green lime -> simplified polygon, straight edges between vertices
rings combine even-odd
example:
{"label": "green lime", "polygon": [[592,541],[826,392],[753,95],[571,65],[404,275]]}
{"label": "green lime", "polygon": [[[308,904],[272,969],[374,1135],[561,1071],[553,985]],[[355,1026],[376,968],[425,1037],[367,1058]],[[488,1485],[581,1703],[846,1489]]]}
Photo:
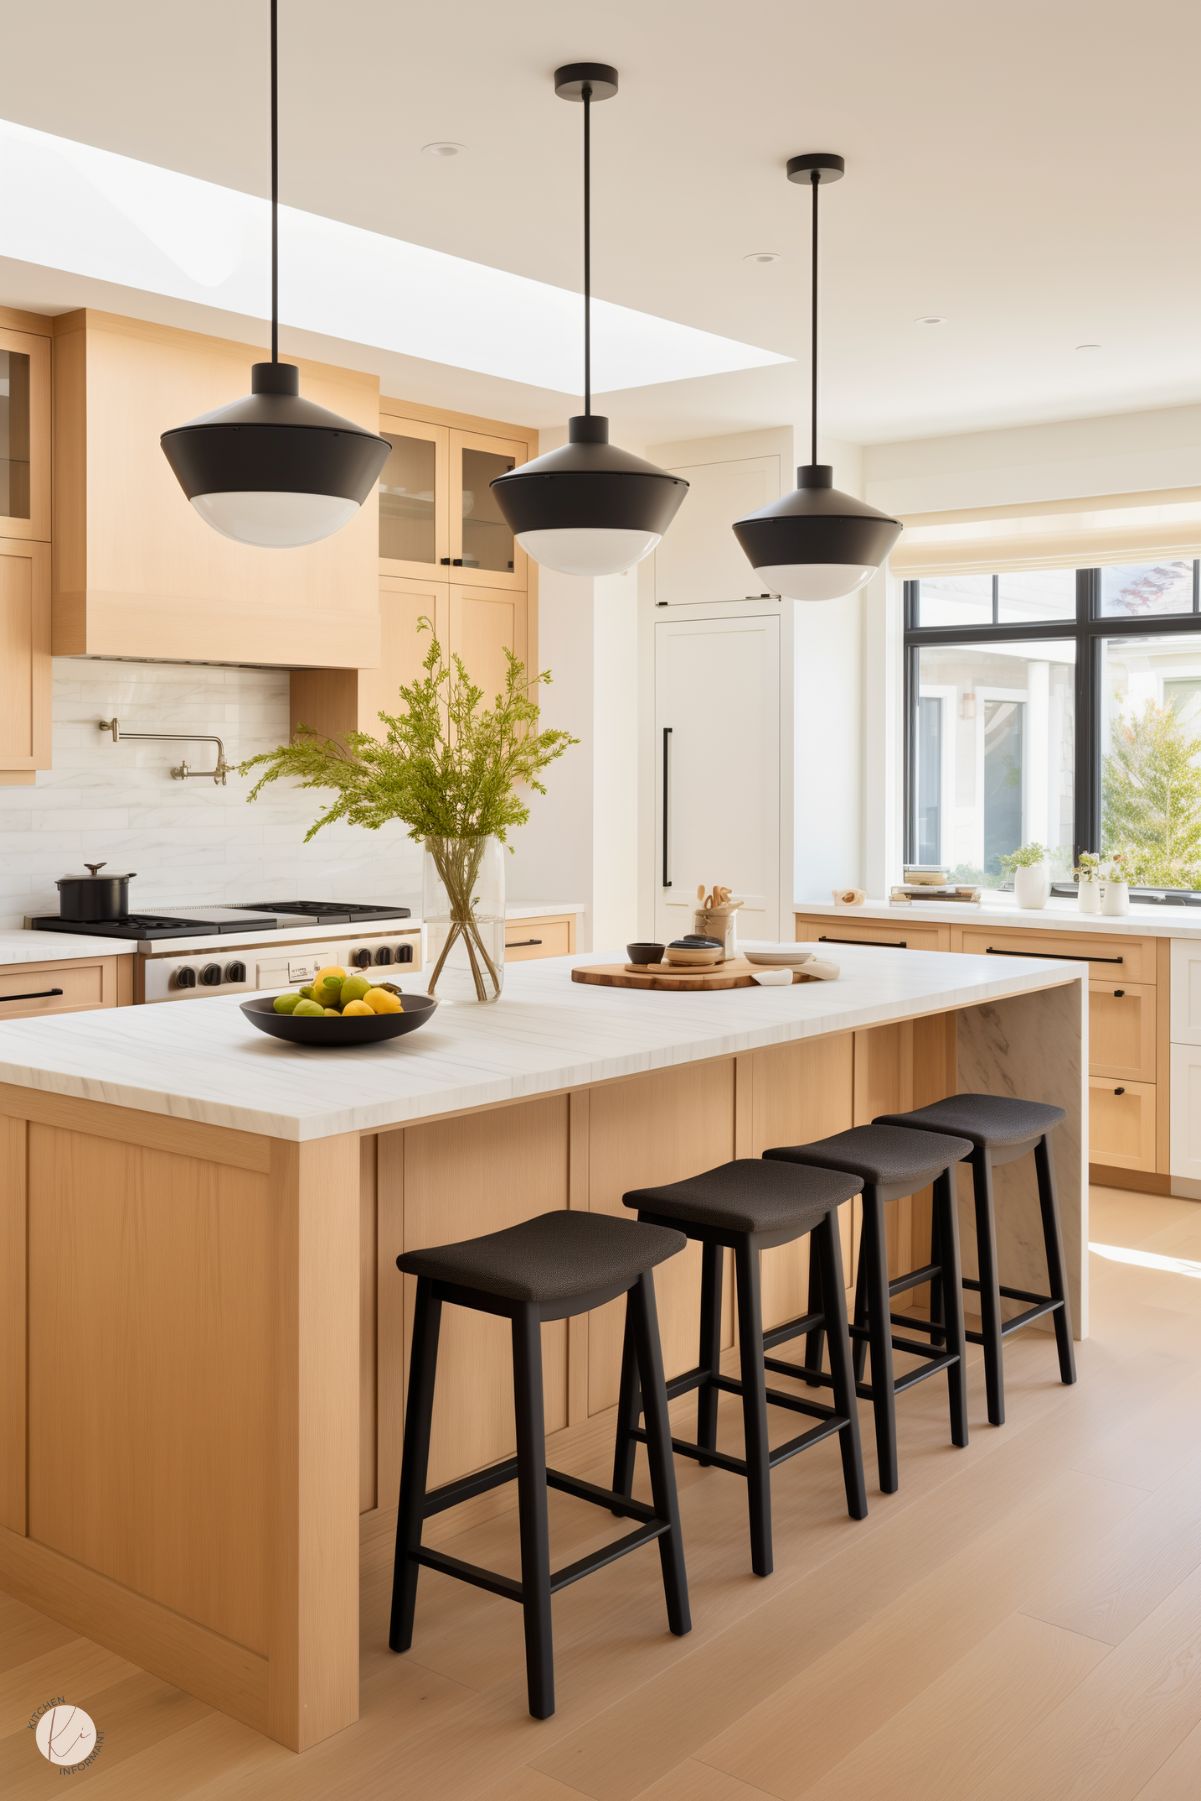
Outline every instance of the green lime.
{"label": "green lime", "polygon": [[301,999],[293,1010],[293,1017],[324,1017],[324,1009],[320,1004],[310,999]]}
{"label": "green lime", "polygon": [[301,994],[296,992],[289,992],[278,995],[275,999],[273,1004],[275,1012],[279,1014],[291,1014],[296,1008],[303,998]]}

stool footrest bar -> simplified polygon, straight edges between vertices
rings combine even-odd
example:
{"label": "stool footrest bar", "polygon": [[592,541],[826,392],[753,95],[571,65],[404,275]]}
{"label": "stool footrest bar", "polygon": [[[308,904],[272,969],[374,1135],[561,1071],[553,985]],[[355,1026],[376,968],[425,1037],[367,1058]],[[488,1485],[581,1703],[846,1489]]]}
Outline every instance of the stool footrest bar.
{"label": "stool footrest bar", "polygon": [[845,1415],[833,1415],[796,1437],[772,1449],[769,1455],[769,1464],[773,1469],[802,1451],[842,1431],[849,1423]]}
{"label": "stool footrest bar", "polygon": [[551,1575],[550,1582],[551,1594],[556,1593],[595,1571],[605,1567],[628,1553],[654,1541],[671,1530],[670,1522],[653,1517],[634,1531],[588,1554]]}
{"label": "stool footrest bar", "polygon": [[642,1502],[624,1496],[614,1491],[560,1471],[546,1468],[547,1487],[566,1493],[574,1497],[622,1514],[647,1524],[657,1519],[653,1507]]}
{"label": "stool footrest bar", "polygon": [[494,1488],[516,1478],[518,1471],[518,1459],[514,1456],[488,1467],[429,1491],[423,1507],[423,1517],[429,1517]]}
{"label": "stool footrest bar", "polygon": [[805,1334],[817,1327],[825,1327],[825,1316],[823,1311],[818,1310],[766,1330],[762,1334],[762,1341],[765,1348],[770,1348],[791,1338]]}
{"label": "stool footrest bar", "polygon": [[411,1555],[417,1563],[496,1594],[504,1598],[519,1602],[523,1599],[521,1583],[515,1579],[507,1577],[477,1565],[426,1547],[418,1547]]}
{"label": "stool footrest bar", "polygon": [[890,1296],[905,1292],[910,1289],[935,1279],[942,1273],[938,1264],[932,1263],[890,1280],[889,1285]]}
{"label": "stool footrest bar", "polygon": [[[998,1291],[1003,1298],[1026,1301],[1030,1303],[1042,1303],[1050,1298],[1042,1294],[1010,1287],[999,1284]],[[962,1282],[962,1287],[976,1292],[980,1291],[980,1284],[978,1279],[965,1277]]]}

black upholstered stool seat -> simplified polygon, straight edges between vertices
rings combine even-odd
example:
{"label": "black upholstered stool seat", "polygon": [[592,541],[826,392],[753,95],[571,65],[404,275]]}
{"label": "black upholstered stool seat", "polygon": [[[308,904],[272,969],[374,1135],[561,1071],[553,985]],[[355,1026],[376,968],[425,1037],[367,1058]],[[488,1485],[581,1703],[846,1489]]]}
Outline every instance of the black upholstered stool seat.
{"label": "black upholstered stool seat", "polygon": [[805,1145],[773,1147],[764,1153],[765,1158],[851,1172],[880,1187],[909,1183],[906,1193],[915,1192],[934,1180],[950,1164],[970,1155],[972,1142],[948,1131],[923,1131],[877,1121],[869,1126],[857,1127]]}
{"label": "black upholstered stool seat", "polygon": [[963,1092],[904,1114],[885,1114],[877,1117],[877,1124],[898,1125],[968,1138],[975,1147],[990,1147],[1030,1142],[1046,1134],[1065,1118],[1064,1109],[1053,1105],[1017,1098]]}
{"label": "black upholstered stool seat", "polygon": [[[962,1287],[980,1295],[981,1330],[967,1329],[967,1340],[983,1345],[989,1422],[998,1427],[1005,1419],[1002,1339],[1049,1315],[1054,1326],[1062,1383],[1076,1381],[1072,1332],[1058,1208],[1048,1136],[1067,1116],[1059,1106],[1022,1098],[968,1092],[957,1094],[907,1113],[882,1115],[876,1124],[891,1131],[913,1129],[916,1137],[926,1138],[931,1131],[953,1133],[972,1143],[969,1157],[975,1218],[978,1277],[962,1277]],[[1000,1279],[993,1180],[994,1169],[1023,1159],[1032,1152],[1048,1275],[1048,1294],[1005,1285]],[[937,1291],[932,1291],[930,1330],[935,1343],[941,1338],[942,1318]],[[931,1263],[939,1260],[938,1220],[932,1222]],[[1001,1302],[1022,1303],[1021,1310],[1006,1317]]]}
{"label": "black upholstered stool seat", "polygon": [[[677,1374],[667,1383],[668,1399],[697,1392],[696,1439],[672,1436],[671,1447],[678,1454],[742,1477],[747,1483],[752,1569],[762,1577],[773,1571],[770,1476],[776,1467],[830,1436],[838,1436],[848,1512],[855,1520],[866,1516],[867,1506],[846,1309],[837,1209],[861,1191],[862,1179],[850,1172],[738,1158],[682,1181],[630,1191],[622,1197],[646,1228],[676,1226],[702,1248],[699,1360],[695,1367]],[[761,1252],[804,1238],[809,1240],[812,1303],[804,1316],[763,1329],[761,1292]],[[627,1325],[619,1394],[613,1489],[628,1497],[632,1492],[636,1447],[649,1442],[649,1430],[639,1425],[640,1403],[634,1341]],[[831,1340],[831,1374],[785,1366],[765,1354],[788,1339],[820,1332]],[[721,1364],[723,1263],[732,1252],[740,1376],[727,1375]],[[744,1454],[739,1456],[717,1449],[718,1401],[722,1394],[737,1395],[742,1403]],[[831,1404],[767,1386],[766,1371],[783,1368],[833,1392]],[[768,1405],[804,1416],[813,1422],[795,1436],[773,1446],[768,1440]]]}
{"label": "black upholstered stool seat", "polygon": [[[682,1637],[691,1625],[652,1268],[686,1247],[686,1235],[670,1227],[643,1225],[585,1211],[558,1211],[468,1240],[399,1255],[398,1269],[417,1278],[409,1367],[389,1638],[390,1649],[404,1653],[412,1644],[419,1572],[430,1569],[516,1602],[523,1611],[529,1710],[536,1719],[550,1717],[555,1706],[551,1600],[558,1591],[648,1543],[657,1542],[670,1632]],[[583,1314],[625,1293],[627,1357],[643,1397],[652,1498],[649,1504],[546,1465],[542,1345],[542,1323]],[[516,1454],[430,1490],[427,1485],[441,1312],[446,1305],[498,1316],[511,1324]],[[517,1479],[521,1579],[465,1560],[422,1542],[424,1519]],[[564,1492],[633,1522],[633,1530],[555,1571],[550,1564],[547,1489]]]}
{"label": "black upholstered stool seat", "polygon": [[459,1242],[402,1254],[396,1261],[402,1272],[456,1285],[516,1302],[555,1306],[609,1288],[625,1291],[643,1274],[684,1248],[686,1240],[681,1233],[660,1227],[637,1228],[628,1222],[598,1213],[559,1210],[543,1214],[505,1229]]}
{"label": "black upholstered stool seat", "polygon": [[623,1196],[625,1206],[664,1221],[672,1219],[720,1228],[735,1233],[772,1234],[785,1230],[790,1238],[809,1232],[829,1210],[854,1197],[863,1185],[856,1176],[837,1170],[812,1170],[804,1182],[799,1181],[797,1171],[764,1163],[763,1159],[737,1159],[676,1183],[635,1190]]}

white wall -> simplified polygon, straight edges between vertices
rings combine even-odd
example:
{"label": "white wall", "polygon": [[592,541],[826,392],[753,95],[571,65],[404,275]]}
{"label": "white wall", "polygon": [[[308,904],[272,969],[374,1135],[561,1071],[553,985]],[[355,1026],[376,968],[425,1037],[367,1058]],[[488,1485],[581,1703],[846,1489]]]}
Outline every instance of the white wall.
{"label": "white wall", "polygon": [[289,732],[288,676],[286,671],[56,658],[53,690],[53,767],[28,787],[0,787],[0,926],[17,925],[26,914],[58,913],[57,879],[103,859],[113,872],[137,872],[130,894],[134,911],[186,910],[187,906],[287,899],[351,899],[420,906],[422,853],[397,826],[374,833],[338,824],[305,845],[304,832],[320,810],[322,795],[275,783],[252,807],[245,802],[250,781],[232,773],[225,788],[203,780],[173,781],[167,771],[184,756],[196,768],[212,767],[213,746],[170,743],[115,743],[96,723],[115,714],[128,730],[196,731],[221,736],[231,763],[285,741]]}

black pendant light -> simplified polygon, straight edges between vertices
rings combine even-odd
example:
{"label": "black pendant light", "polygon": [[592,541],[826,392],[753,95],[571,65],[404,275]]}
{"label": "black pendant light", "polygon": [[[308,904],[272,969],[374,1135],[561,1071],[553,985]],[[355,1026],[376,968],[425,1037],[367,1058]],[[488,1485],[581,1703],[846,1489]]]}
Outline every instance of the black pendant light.
{"label": "black pendant light", "polygon": [[277,0],[270,0],[271,264],[272,301],[271,361],[252,365],[250,395],[161,434],[162,449],[187,498],[206,522],[227,537],[261,547],[295,547],[326,538],[348,522],[371,492],[390,450],[387,440],[357,424],[299,397],[298,369],[278,360],[278,119]]}
{"label": "black pendant light", "polygon": [[568,443],[492,480],[499,509],[526,553],[541,565],[564,573],[594,577],[626,571],[654,550],[678,510],[689,483],[609,443],[609,419],[591,412],[591,105],[618,93],[618,73],[612,66],[578,62],[558,68],[553,79],[558,97],[583,104],[584,247],[584,414],[568,420]]}
{"label": "black pendant light", "polygon": [[900,535],[901,524],[833,486],[833,468],[817,461],[818,323],[818,196],[820,186],[842,179],[845,159],[833,153],[809,153],[792,157],[787,164],[788,180],[810,185],[812,199],[811,328],[811,462],[797,469],[797,489],[733,524],[738,541],[766,589],[795,600],[826,600],[848,595],[864,585],[882,564]]}

